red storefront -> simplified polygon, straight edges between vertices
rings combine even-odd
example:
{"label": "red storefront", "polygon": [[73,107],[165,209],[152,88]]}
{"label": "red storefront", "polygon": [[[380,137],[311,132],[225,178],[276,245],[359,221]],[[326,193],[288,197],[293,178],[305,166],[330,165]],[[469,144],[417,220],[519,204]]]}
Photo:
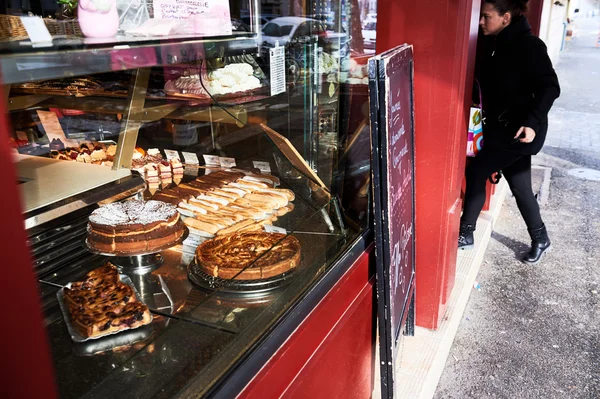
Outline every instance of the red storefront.
{"label": "red storefront", "polygon": [[[253,336],[238,344],[220,347],[216,351],[231,357],[215,361],[216,354],[207,354],[210,360],[203,370],[221,369],[209,383],[202,377],[204,372],[190,366],[179,369],[181,374],[193,373],[185,378],[173,374],[163,385],[171,388],[173,380],[180,384],[171,394],[190,398],[200,392],[217,397],[370,397],[373,387],[376,328],[375,275],[372,228],[365,223],[334,254],[323,257],[325,265],[294,299],[274,308],[268,328],[261,330],[240,329],[236,334]],[[444,315],[447,301],[452,291],[456,266],[456,244],[461,205],[461,188],[465,163],[466,125],[475,60],[480,0],[454,2],[402,0],[379,2],[377,13],[377,54],[406,42],[414,46],[416,226],[416,325],[435,329]],[[16,109],[13,93],[0,98],[4,116],[0,129],[0,160],[4,172],[0,178],[6,191],[2,201],[5,214],[2,248],[11,282],[2,291],[3,302],[10,303],[18,299],[19,309],[11,318],[11,328],[3,329],[2,340],[8,344],[4,355],[7,397],[52,397],[65,390],[63,373],[77,373],[77,369],[55,366],[43,315],[40,305],[39,278],[32,273],[32,261],[27,242],[31,234],[23,229],[23,207],[12,149],[8,144],[15,122],[8,112]],[[365,87],[356,87],[332,80],[313,82],[318,91],[310,95],[319,103],[302,105],[305,115],[315,114],[307,124],[319,123],[318,116],[333,116],[319,96],[329,87],[340,96],[337,112],[338,135],[346,135],[346,151],[356,142],[368,148],[361,135],[361,119],[357,117],[367,98]],[[363,209],[365,204],[355,205],[365,197],[350,198],[347,191],[363,189],[365,173],[360,173],[339,186],[340,202],[345,209]],[[206,332],[195,327],[208,322],[206,318],[194,319],[181,315],[166,317],[174,325],[186,325],[191,334]],[[249,120],[273,123],[280,101],[269,104],[272,113],[244,108]],[[530,2],[532,26],[539,25],[542,1]],[[142,360],[154,363],[158,345],[146,348]],[[190,364],[197,365],[196,346],[190,341]],[[164,350],[173,350],[171,357],[182,356],[171,347],[165,337]],[[355,176],[352,161],[346,164],[347,176]],[[165,112],[170,105],[160,103],[153,112]],[[150,44],[161,49],[182,43]],[[354,58],[359,65],[365,65],[368,56]],[[112,386],[107,376],[97,387]],[[329,193],[333,191],[334,182],[325,181]],[[133,146],[123,162],[131,161]],[[178,331],[179,341],[190,337]],[[117,366],[119,374],[130,363]],[[136,67],[157,65],[149,61]],[[364,161],[364,152],[353,156]],[[62,104],[74,107],[74,103],[63,100]],[[156,373],[155,380],[167,378]],[[1,56],[9,58],[6,48]],[[138,71],[137,80],[145,78]],[[304,90],[301,98],[309,98]],[[302,145],[310,147],[306,139]]]}

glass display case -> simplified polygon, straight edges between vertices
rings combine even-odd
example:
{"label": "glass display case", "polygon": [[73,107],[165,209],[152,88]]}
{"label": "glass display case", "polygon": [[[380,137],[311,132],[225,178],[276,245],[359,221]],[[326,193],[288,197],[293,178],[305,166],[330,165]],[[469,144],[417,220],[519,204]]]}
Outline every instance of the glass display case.
{"label": "glass display case", "polygon": [[[203,16],[184,18],[178,1],[142,1],[134,17],[117,2],[121,26],[116,36],[108,38],[53,34],[53,42],[35,43],[34,38],[5,33],[0,42],[0,72],[7,103],[24,220],[39,286],[60,397],[122,397],[124,391],[142,397],[202,396],[215,394],[243,359],[258,348],[285,315],[291,311],[364,233],[370,226],[370,143],[366,63],[375,37],[363,38],[361,19],[372,18],[373,2],[346,1],[300,2],[213,1],[208,14],[222,12],[226,20]],[[75,342],[69,332],[69,319],[59,299],[65,287],[108,262],[117,265],[122,276],[127,276],[152,315],[151,324],[84,342]],[[96,250],[88,243],[90,214],[99,207],[128,200],[156,200],[174,205],[185,225],[185,236],[165,250],[127,255]],[[210,275],[198,255],[198,248],[227,237],[240,240],[250,231],[279,238],[250,244],[267,246],[259,256],[227,276]],[[267,275],[269,258],[277,262],[282,243],[294,240],[294,263]],[[223,262],[235,263],[235,252],[216,252]],[[20,7],[9,2],[5,17]],[[168,15],[178,9],[177,20]],[[260,264],[261,274],[251,274]]]}

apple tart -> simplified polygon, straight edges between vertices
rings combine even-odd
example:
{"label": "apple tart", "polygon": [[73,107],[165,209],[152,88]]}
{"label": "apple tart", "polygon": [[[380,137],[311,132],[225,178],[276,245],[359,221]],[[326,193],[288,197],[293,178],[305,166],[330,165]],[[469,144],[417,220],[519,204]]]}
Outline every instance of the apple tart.
{"label": "apple tart", "polygon": [[264,279],[276,276],[291,270],[299,264],[301,248],[300,243],[295,237],[277,233],[269,233],[260,231],[226,234],[206,241],[199,245],[196,251],[196,262],[203,272],[210,276],[223,279],[252,280]]}

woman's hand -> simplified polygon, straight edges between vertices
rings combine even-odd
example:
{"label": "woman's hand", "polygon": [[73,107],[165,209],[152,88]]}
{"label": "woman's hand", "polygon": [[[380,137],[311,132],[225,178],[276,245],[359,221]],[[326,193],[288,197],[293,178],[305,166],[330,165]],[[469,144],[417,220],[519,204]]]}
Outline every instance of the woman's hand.
{"label": "woman's hand", "polygon": [[534,139],[536,135],[535,131],[532,128],[523,126],[518,130],[514,138],[522,143],[531,143]]}

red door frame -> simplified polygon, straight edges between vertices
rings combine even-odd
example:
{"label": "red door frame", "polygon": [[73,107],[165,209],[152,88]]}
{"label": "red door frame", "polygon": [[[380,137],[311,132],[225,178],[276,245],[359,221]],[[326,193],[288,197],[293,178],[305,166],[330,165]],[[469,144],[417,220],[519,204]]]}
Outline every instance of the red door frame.
{"label": "red door frame", "polygon": [[528,8],[527,17],[532,29],[532,33],[537,36],[539,36],[541,25],[541,18],[543,10],[544,4],[544,0],[530,0],[528,4]]}
{"label": "red door frame", "polygon": [[8,398],[47,398],[52,399],[57,397],[56,389],[47,336],[45,331],[38,288],[33,269],[24,226],[13,155],[9,142],[10,127],[5,96],[0,94],[0,109],[2,113],[0,121],[0,185],[3,189],[0,203],[3,210],[3,220],[2,227],[4,232],[0,241],[0,252],[3,258],[3,267],[6,280],[0,292],[0,303],[18,303],[18,310],[10,312],[10,327],[0,329],[0,340],[3,344],[2,362],[3,380],[0,396]]}
{"label": "red door frame", "polygon": [[378,53],[406,42],[414,45],[415,83],[416,220],[416,324],[431,329],[437,328],[446,308],[445,304],[453,288],[456,265],[456,248],[458,225],[461,210],[460,193],[465,164],[466,135],[470,95],[471,91],[478,27],[480,0],[459,0],[452,2],[436,0],[379,1],[378,17],[377,48]]}

